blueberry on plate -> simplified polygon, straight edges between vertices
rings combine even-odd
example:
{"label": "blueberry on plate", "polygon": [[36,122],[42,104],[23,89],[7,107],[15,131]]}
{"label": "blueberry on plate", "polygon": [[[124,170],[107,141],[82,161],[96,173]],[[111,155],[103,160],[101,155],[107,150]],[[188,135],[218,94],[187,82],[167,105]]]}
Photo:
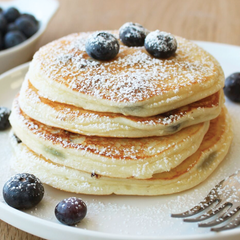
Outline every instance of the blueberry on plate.
{"label": "blueberry on plate", "polygon": [[237,72],[232,74],[225,79],[224,93],[226,97],[230,100],[234,102],[240,102],[240,72]]}
{"label": "blueberry on plate", "polygon": [[0,130],[5,130],[9,128],[10,126],[9,118],[11,111],[11,110],[5,107],[0,107]]}
{"label": "blueberry on plate", "polygon": [[3,188],[3,197],[6,203],[12,207],[18,209],[28,209],[33,207],[37,205],[42,199],[44,195],[44,189],[43,185],[39,179],[32,174],[26,173],[19,173],[9,179],[5,184]]}
{"label": "blueberry on plate", "polygon": [[20,12],[15,7],[11,7],[9,8],[4,11],[3,10],[3,14],[8,23],[14,22],[20,15]]}
{"label": "blueberry on plate", "polygon": [[107,32],[101,31],[103,32],[96,32],[90,35],[87,40],[85,46],[87,54],[91,57],[98,60],[110,60],[114,58],[118,54],[119,50],[119,44],[117,38],[113,35]]}
{"label": "blueberry on plate", "polygon": [[4,45],[6,49],[9,48],[10,48],[19,44],[26,40],[26,38],[20,31],[16,30],[17,31],[11,31],[7,33],[6,34],[4,37]]}
{"label": "blueberry on plate", "polygon": [[144,45],[147,51],[153,56],[157,58],[161,58],[165,59],[170,57],[173,56],[177,49],[177,43],[176,39],[172,34],[165,32],[157,30],[156,31],[149,33],[145,39],[145,41]]}
{"label": "blueberry on plate", "polygon": [[70,197],[70,198],[62,200],[63,201],[59,202],[55,208],[55,215],[58,220],[62,223],[70,226],[74,225],[78,223],[86,216],[87,212],[87,207],[84,201],[82,201],[82,199],[74,197]]}
{"label": "blueberry on plate", "polygon": [[29,18],[22,16],[18,18],[15,22],[16,25],[21,32],[28,38],[35,34],[38,30],[38,24],[37,24],[32,20]]}
{"label": "blueberry on plate", "polygon": [[127,22],[119,29],[119,35],[120,39],[125,45],[130,46],[142,46],[144,45],[144,41],[148,33],[148,30],[146,29],[141,25],[137,23]]}
{"label": "blueberry on plate", "polygon": [[7,29],[7,21],[3,15],[4,14],[0,13],[0,31],[3,35],[6,31]]}

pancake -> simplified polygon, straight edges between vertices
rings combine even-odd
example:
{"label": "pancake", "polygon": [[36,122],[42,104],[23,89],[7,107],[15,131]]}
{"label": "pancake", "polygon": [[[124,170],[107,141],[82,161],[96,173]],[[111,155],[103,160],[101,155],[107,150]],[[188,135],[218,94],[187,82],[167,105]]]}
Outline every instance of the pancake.
{"label": "pancake", "polygon": [[86,135],[93,135],[107,137],[125,137],[134,138],[139,137],[162,136],[175,133],[186,127],[210,120],[217,117],[220,113],[224,99],[222,90],[210,96],[186,106],[184,106],[166,113],[150,117],[142,117],[126,116],[118,113],[113,113],[99,112],[88,110],[70,105],[57,102],[53,102],[41,96],[42,95],[26,78],[20,92],[19,103],[22,110],[30,117],[44,124],[64,129],[69,131]]}
{"label": "pancake", "polygon": [[107,195],[113,193],[123,195],[158,195],[175,193],[192,188],[206,179],[217,167],[224,158],[228,151],[232,138],[231,121],[228,115],[226,108],[224,107],[219,117],[211,121],[210,127],[203,140],[201,145],[198,150],[179,165],[172,169],[172,171],[155,174],[149,179],[126,179],[112,178],[87,173],[71,168],[66,167],[60,164],[56,164],[35,153],[28,148],[23,143],[17,144],[16,139],[12,137],[12,141],[16,157],[12,163],[13,168],[18,172],[31,172],[40,178],[43,182],[61,190],[78,193],[101,195]]}
{"label": "pancake", "polygon": [[16,98],[13,103],[12,111],[10,120],[13,130],[20,139],[33,151],[56,163],[61,164],[76,169],[87,172],[106,176],[122,178],[150,178],[154,173],[168,171],[178,165],[197,150],[201,143],[203,138],[209,127],[209,121],[201,123],[185,128],[174,134],[165,136],[142,138],[113,138],[90,136],[83,135],[69,132],[65,130],[45,125],[27,116],[19,107],[18,99]]}
{"label": "pancake", "polygon": [[[167,59],[157,59],[148,54],[144,47],[128,47],[121,44],[119,53],[116,58],[110,61],[97,61],[89,57],[85,50],[85,43],[87,38],[91,33],[82,33],[72,34],[43,46],[34,56],[27,75],[27,79],[42,93],[42,96],[50,100],[72,105],[93,111],[119,113],[126,115],[144,117],[152,116],[172,110],[192,103],[209,96],[219,91],[224,85],[224,75],[221,67],[214,57],[201,48],[196,44],[180,37],[176,37],[178,45],[175,55]],[[118,31],[113,32],[118,38]]]}

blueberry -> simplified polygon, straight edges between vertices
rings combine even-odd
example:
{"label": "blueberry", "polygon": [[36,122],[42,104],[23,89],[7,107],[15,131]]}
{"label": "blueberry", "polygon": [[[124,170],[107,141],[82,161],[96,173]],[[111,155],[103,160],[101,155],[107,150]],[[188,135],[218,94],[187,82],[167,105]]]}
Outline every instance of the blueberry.
{"label": "blueberry", "polygon": [[34,21],[29,18],[22,16],[18,18],[15,22],[16,25],[21,32],[28,38],[35,34],[37,32],[38,28],[38,26]]}
{"label": "blueberry", "polygon": [[28,209],[33,207],[37,205],[42,199],[44,195],[44,189],[43,185],[38,178],[36,178],[33,174],[25,173],[19,173],[9,179],[5,184],[3,188],[3,197],[7,204],[14,208],[19,209]]}
{"label": "blueberry", "polygon": [[1,12],[0,17],[0,32],[4,34],[6,32],[7,28],[7,21]]}
{"label": "blueberry", "polygon": [[8,22],[9,23],[13,22],[20,16],[20,12],[15,8],[13,7],[11,7],[9,8],[4,11],[3,10],[3,14],[5,18]]}
{"label": "blueberry", "polygon": [[144,45],[147,51],[153,56],[157,58],[161,58],[165,59],[170,57],[173,56],[177,49],[177,43],[176,39],[172,34],[157,30],[156,31],[149,33],[146,38],[145,41]]}
{"label": "blueberry", "polygon": [[112,59],[118,54],[119,50],[119,44],[117,38],[111,34],[107,32],[96,32],[91,35],[88,38],[85,46],[87,54],[91,57],[98,60],[110,60]]}
{"label": "blueberry", "polygon": [[9,109],[5,107],[0,107],[0,130],[5,130],[9,128],[10,126],[9,117],[11,112],[10,109]]}
{"label": "blueberry", "polygon": [[32,15],[32,14],[25,13],[21,14],[21,17],[25,17],[30,19],[37,24],[39,23],[37,19]]}
{"label": "blueberry", "polygon": [[120,39],[125,45],[130,46],[142,46],[144,45],[144,41],[148,33],[148,29],[147,31],[144,27],[137,23],[127,22],[119,29],[119,35]]}
{"label": "blueberry", "polygon": [[7,33],[6,34],[4,38],[4,44],[5,48],[10,48],[19,44],[26,40],[26,37],[19,31],[11,31]]}
{"label": "blueberry", "polygon": [[59,202],[55,208],[55,215],[58,220],[62,223],[68,225],[74,225],[78,223],[86,216],[87,212],[87,207],[84,201],[82,201],[82,199],[74,197],[70,197],[70,198],[62,200],[63,201]]}
{"label": "blueberry", "polygon": [[7,26],[7,32],[19,30],[15,23],[9,23]]}
{"label": "blueberry", "polygon": [[229,99],[234,102],[240,102],[240,72],[236,72],[227,77],[225,81],[224,92],[225,96]]}

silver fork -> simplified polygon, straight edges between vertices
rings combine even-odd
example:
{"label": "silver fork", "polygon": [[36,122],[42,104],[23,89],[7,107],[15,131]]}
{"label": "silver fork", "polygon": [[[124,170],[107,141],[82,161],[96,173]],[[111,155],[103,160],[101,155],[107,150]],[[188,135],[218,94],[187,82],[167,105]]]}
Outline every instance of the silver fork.
{"label": "silver fork", "polygon": [[[235,228],[240,225],[240,214],[236,214],[240,209],[240,170],[218,183],[209,193],[204,199],[191,209],[179,214],[171,214],[172,217],[182,218],[189,217],[204,211],[204,213],[200,215],[195,218],[187,218],[182,221],[189,222],[196,222],[205,220],[211,217],[215,216],[214,220],[204,223],[199,223],[198,226],[201,227],[211,227],[222,223],[227,221],[223,226],[211,228],[211,231],[221,231]],[[208,211],[208,207],[211,207]],[[216,216],[214,215],[219,214]]]}

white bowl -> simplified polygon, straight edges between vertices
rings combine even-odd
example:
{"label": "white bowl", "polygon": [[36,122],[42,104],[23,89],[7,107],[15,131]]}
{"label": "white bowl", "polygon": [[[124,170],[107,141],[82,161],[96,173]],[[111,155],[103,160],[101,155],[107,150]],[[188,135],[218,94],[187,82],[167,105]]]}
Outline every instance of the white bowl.
{"label": "white bowl", "polygon": [[39,28],[37,32],[31,37],[22,43],[18,45],[8,49],[0,51],[0,74],[12,68],[30,60],[35,52],[36,45],[39,40],[41,36],[44,32],[50,20],[58,8],[59,4],[57,0],[13,0],[15,1],[0,2],[0,6],[4,9],[12,6],[17,8],[21,13],[29,13],[35,16],[39,23]]}

